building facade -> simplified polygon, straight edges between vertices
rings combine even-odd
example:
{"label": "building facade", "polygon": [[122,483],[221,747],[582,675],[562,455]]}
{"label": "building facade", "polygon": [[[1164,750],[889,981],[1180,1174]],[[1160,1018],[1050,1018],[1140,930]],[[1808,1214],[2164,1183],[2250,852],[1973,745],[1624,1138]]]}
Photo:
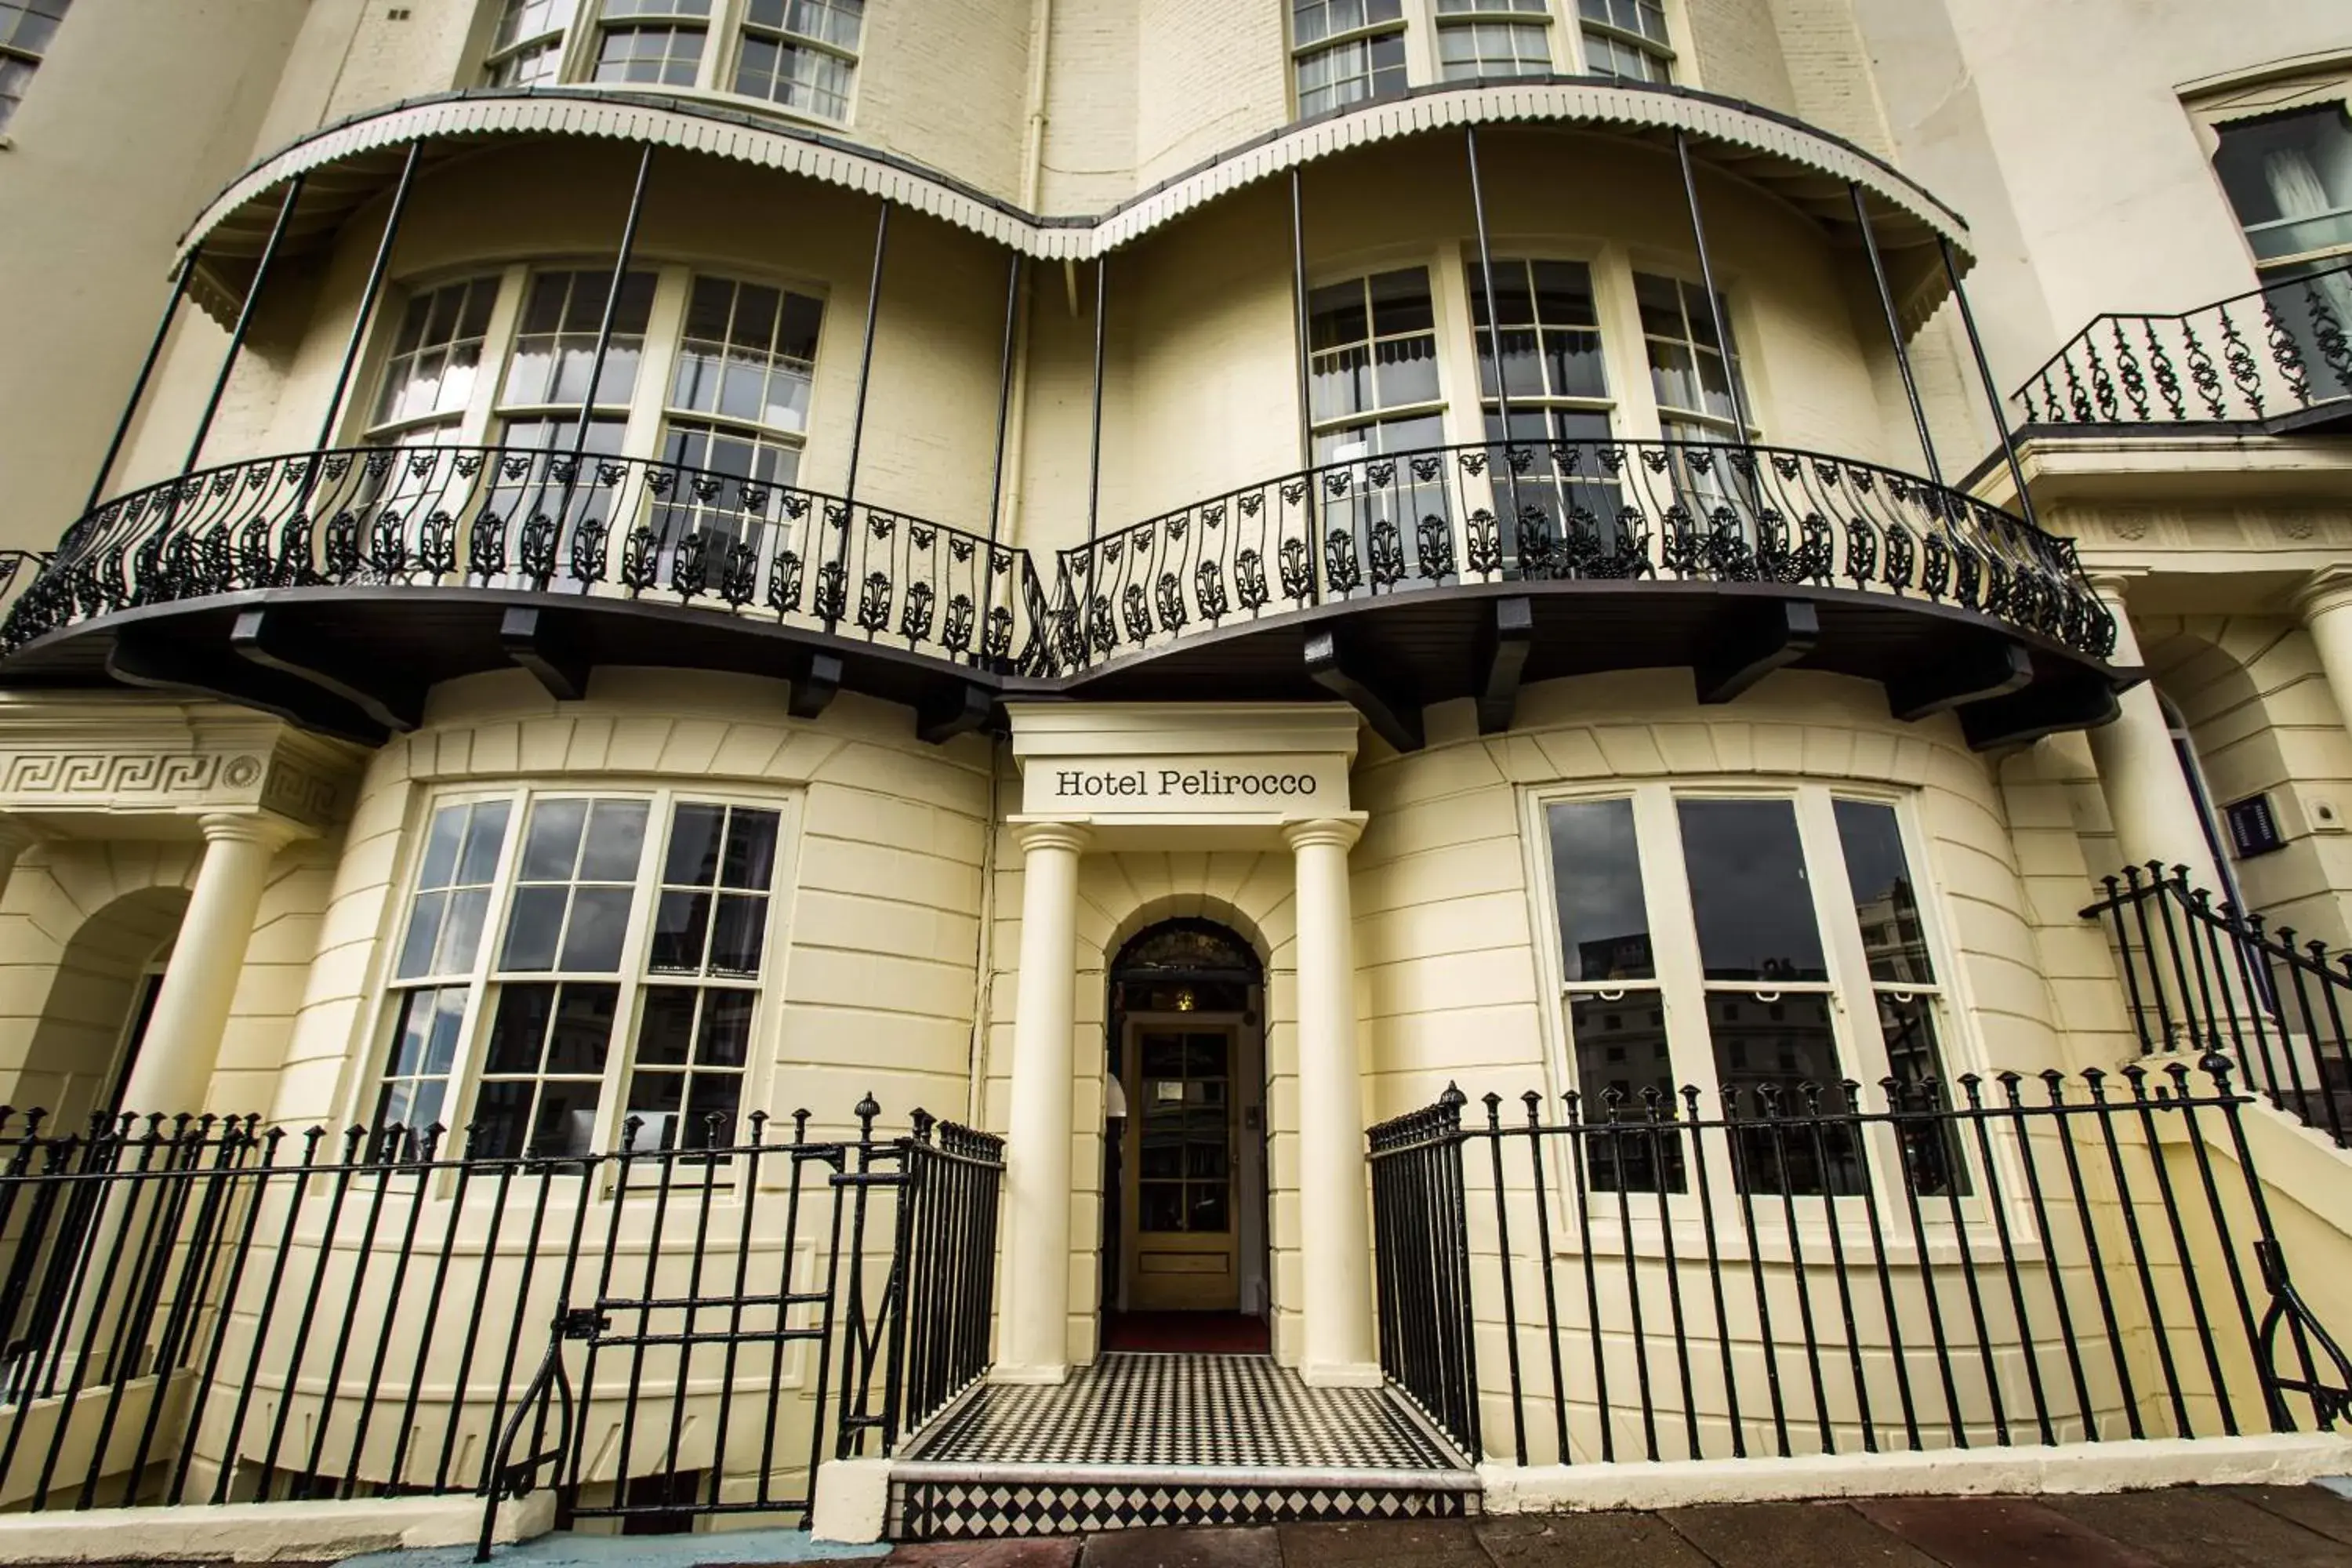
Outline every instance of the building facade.
{"label": "building facade", "polygon": [[[332,1496],[400,1505],[537,1481],[574,1518],[664,1529],[816,1512],[897,1535],[1638,1499],[1694,1460],[1815,1461],[1884,1448],[2158,1454],[2158,1437],[2321,1467],[2351,1237],[2342,1121],[2352,910],[2352,35],[2327,5],[2011,7],[1979,0],[410,0],[407,5],[0,0],[0,270],[20,311],[0,381],[0,542],[13,550],[0,674],[0,1134],[7,1138],[0,1506],[40,1511]],[[1297,1416],[1258,1447],[1208,1444],[1228,1395]],[[1097,1432],[1112,1399],[1143,1399],[1176,1436]]]}

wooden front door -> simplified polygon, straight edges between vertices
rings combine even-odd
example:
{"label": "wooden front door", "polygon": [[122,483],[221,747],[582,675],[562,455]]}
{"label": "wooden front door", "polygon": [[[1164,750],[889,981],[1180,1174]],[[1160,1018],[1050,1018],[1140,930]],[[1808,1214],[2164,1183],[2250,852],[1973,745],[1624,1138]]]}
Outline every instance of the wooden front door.
{"label": "wooden front door", "polygon": [[1135,1023],[1129,1026],[1123,1076],[1128,1108],[1123,1167],[1124,1267],[1130,1310],[1238,1310],[1238,1208],[1234,1188],[1236,1028],[1231,1025]]}

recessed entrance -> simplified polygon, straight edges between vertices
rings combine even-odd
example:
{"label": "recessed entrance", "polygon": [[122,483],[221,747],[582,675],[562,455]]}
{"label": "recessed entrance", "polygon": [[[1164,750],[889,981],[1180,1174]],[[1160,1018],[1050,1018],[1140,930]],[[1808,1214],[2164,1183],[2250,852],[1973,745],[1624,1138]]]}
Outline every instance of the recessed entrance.
{"label": "recessed entrance", "polygon": [[1108,1097],[1102,1268],[1106,1348],[1145,1351],[1264,1351],[1268,1309],[1263,972],[1256,953],[1237,932],[1210,921],[1186,918],[1152,926],[1129,942],[1110,970],[1106,1074],[1116,1088]]}

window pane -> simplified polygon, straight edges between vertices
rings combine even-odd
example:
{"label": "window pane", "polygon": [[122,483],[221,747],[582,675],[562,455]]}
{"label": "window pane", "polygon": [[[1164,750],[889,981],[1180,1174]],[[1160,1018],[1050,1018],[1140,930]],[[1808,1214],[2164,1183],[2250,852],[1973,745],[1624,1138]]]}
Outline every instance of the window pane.
{"label": "window pane", "polygon": [[1834,807],[1848,879],[1873,980],[1932,984],[1934,976],[1894,807],[1879,803],[1837,799]]}
{"label": "window pane", "polygon": [[1683,800],[1677,805],[1704,973],[1708,980],[1751,980],[1762,983],[1822,981],[1827,977],[1792,803],[1786,800]]}
{"label": "window pane", "polygon": [[577,861],[581,837],[586,822],[590,802],[583,798],[541,800],[534,808],[519,875],[524,881],[569,880]]}
{"label": "window pane", "polygon": [[465,889],[451,893],[432,971],[443,974],[459,974],[472,971],[478,949],[489,896],[488,888]]}
{"label": "window pane", "polygon": [[701,1035],[695,1050],[698,1066],[740,1068],[749,1059],[750,1026],[756,994],[751,991],[714,989],[704,993],[705,1009]]}
{"label": "window pane", "polygon": [[660,896],[647,963],[650,970],[662,973],[698,973],[702,967],[709,918],[710,894],[693,890],[665,890]]}
{"label": "window pane", "polygon": [[683,1066],[689,1060],[698,991],[687,986],[654,986],[646,988],[641,1005],[641,1018],[635,1059],[638,1065]]}
{"label": "window pane", "polygon": [[662,877],[665,884],[706,887],[711,885],[717,870],[725,808],[715,805],[681,803],[675,809]]}
{"label": "window pane", "polygon": [[736,807],[731,811],[722,875],[723,885],[732,888],[763,890],[770,888],[780,816],[776,811]]}
{"label": "window pane", "polygon": [[631,1083],[624,1121],[632,1118],[641,1124],[627,1140],[626,1147],[636,1152],[646,1152],[675,1147],[677,1121],[683,1106],[687,1079],[682,1072],[647,1072],[635,1075]]}
{"label": "window pane", "polygon": [[437,889],[451,886],[471,808],[465,805],[448,805],[435,812],[417,882],[419,889]]}
{"label": "window pane", "polygon": [[1596,1191],[1685,1191],[1682,1143],[1675,1134],[1650,1131],[1653,1113],[1662,1122],[1675,1118],[1677,1108],[1661,996],[1655,991],[1635,990],[1613,1000],[1585,994],[1570,999],[1570,1027],[1574,1043],[1580,1116],[1585,1121],[1620,1123],[1641,1131],[1591,1138],[1587,1142],[1588,1181]]}
{"label": "window pane", "polygon": [[509,984],[501,987],[483,1068],[488,1074],[535,1074],[540,1070],[548,1024],[554,1007],[557,988],[551,984]]}
{"label": "window pane", "polygon": [[[1882,991],[1874,997],[1891,1075],[1896,1081],[1893,1109],[1924,1113],[1948,1111],[1953,1103],[1934,1026],[1931,1005],[1925,997],[1901,1001]],[[1920,1194],[1969,1194],[1973,1188],[1956,1122],[1923,1119],[1896,1124],[1906,1179]]]}
{"label": "window pane", "polygon": [[523,1135],[528,1126],[535,1087],[530,1081],[507,1081],[484,1082],[476,1101],[474,1115],[475,1129],[468,1150],[478,1158],[513,1158],[523,1153]]}
{"label": "window pane", "polygon": [[523,887],[516,890],[510,909],[509,928],[499,964],[504,969],[529,972],[545,971],[553,967],[567,900],[564,886]]}
{"label": "window pane", "polygon": [[505,801],[483,802],[473,806],[457,879],[462,885],[486,885],[494,878],[510,806]]}
{"label": "window pane", "polygon": [[1654,978],[1655,970],[1630,799],[1555,804],[1548,812],[1565,977],[1570,983]]}
{"label": "window pane", "polygon": [[634,892],[632,888],[583,887],[573,891],[569,922],[565,931],[559,967],[568,972],[604,973],[618,969]]}
{"label": "window pane", "polygon": [[632,880],[637,873],[648,805],[644,800],[606,800],[596,801],[590,814],[589,826],[579,874],[582,880]]}
{"label": "window pane", "polygon": [[2214,165],[2257,257],[2270,258],[2352,243],[2352,119],[2339,103],[2221,128]]}
{"label": "window pane", "polygon": [[727,894],[719,897],[708,968],[712,974],[751,978],[759,974],[768,900],[764,897]]}
{"label": "window pane", "polygon": [[536,1157],[566,1157],[587,1153],[591,1147],[600,1086],[593,1082],[548,1080],[541,1089],[538,1111],[534,1123],[530,1152]]}
{"label": "window pane", "polygon": [[1819,994],[1793,994],[1768,1004],[1749,995],[1712,992],[1707,998],[1708,1025],[1726,1110],[1734,1121],[1763,1124],[1738,1130],[1731,1140],[1736,1176],[1744,1191],[1819,1195],[1828,1193],[1848,1194],[1863,1191],[1860,1152],[1851,1128],[1805,1121],[1775,1121],[1776,1118],[1804,1118],[1816,1108],[1832,1116],[1847,1110],[1828,998]]}
{"label": "window pane", "polygon": [[438,942],[439,931],[447,896],[446,892],[420,892],[413,902],[406,929],[394,967],[395,979],[411,979],[432,973],[432,958]]}
{"label": "window pane", "polygon": [[685,1112],[685,1146],[691,1148],[724,1148],[734,1142],[734,1126],[741,1083],[741,1075],[730,1072],[698,1072],[692,1075]]}
{"label": "window pane", "polygon": [[550,1074],[598,1075],[602,1073],[617,1007],[618,987],[608,984],[568,984],[562,987],[549,1037],[545,1070]]}

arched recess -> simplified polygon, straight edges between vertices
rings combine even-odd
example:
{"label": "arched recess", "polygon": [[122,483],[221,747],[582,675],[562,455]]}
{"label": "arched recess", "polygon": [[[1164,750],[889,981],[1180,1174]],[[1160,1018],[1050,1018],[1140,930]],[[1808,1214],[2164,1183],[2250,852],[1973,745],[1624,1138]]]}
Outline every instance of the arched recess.
{"label": "arched recess", "polygon": [[1106,1342],[1112,1349],[1265,1351],[1269,1346],[1265,963],[1253,942],[1231,923],[1186,914],[1147,925],[1118,946],[1108,968],[1105,1058],[1107,1109],[1099,1274]]}
{"label": "arched recess", "polygon": [[[1106,1049],[1108,964],[1129,940],[1150,926],[1179,917],[1204,919],[1230,927],[1255,949],[1266,978],[1263,1028],[1265,1066],[1269,1276],[1273,1352],[1286,1365],[1297,1362],[1303,1284],[1298,1259],[1294,859],[1287,849],[1085,854],[1080,861],[1076,928],[1071,1286],[1067,1343],[1072,1363],[1090,1363],[1097,1353]],[[993,994],[1008,1003],[1016,985],[1017,932],[1004,931],[997,938]],[[1008,1052],[992,1049],[988,1073],[1000,1079],[1012,1069]],[[1004,1104],[1006,1083],[990,1084],[986,1100]]]}
{"label": "arched recess", "polygon": [[[2352,743],[2307,633],[2289,617],[2241,616],[2156,618],[2137,627],[2153,686],[2189,739],[2196,782],[2211,803],[2221,858],[2230,867],[2242,902],[2271,919],[2340,946],[2352,937],[2352,850],[2335,831],[2312,820],[2311,802],[2344,804],[2352,795]],[[2258,795],[2268,798],[2284,845],[2276,851],[2240,857],[2218,817],[2223,806]]]}
{"label": "arched recess", "polygon": [[60,1131],[77,1131],[93,1111],[127,1109],[115,1104],[163,962],[176,936],[190,897],[185,887],[158,885],[125,892],[90,913],[64,944],[14,1069],[9,1102],[48,1110],[50,1125]]}

